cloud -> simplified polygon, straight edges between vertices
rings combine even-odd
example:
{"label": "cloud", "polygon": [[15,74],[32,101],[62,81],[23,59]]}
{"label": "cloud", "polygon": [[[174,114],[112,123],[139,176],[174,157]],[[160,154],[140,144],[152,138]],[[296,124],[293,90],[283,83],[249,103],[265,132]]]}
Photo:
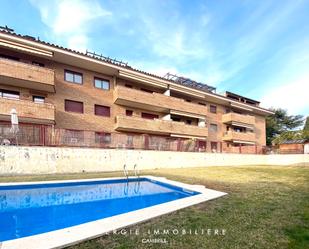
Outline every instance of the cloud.
{"label": "cloud", "polygon": [[180,72],[176,69],[178,68],[168,65],[167,65],[160,63],[154,63],[147,61],[131,61],[130,64],[132,66],[135,68],[138,68],[142,70],[158,76],[164,77],[168,72],[175,74],[180,75]]}
{"label": "cloud", "polygon": [[[268,106],[278,106],[282,104],[292,112],[300,108],[303,112],[308,110],[301,105],[299,99],[303,96],[303,92],[298,93],[293,91],[304,83],[306,77],[302,77],[308,68],[308,43],[303,42],[308,34],[306,9],[304,5],[305,1],[298,0],[279,4],[275,1],[268,1],[261,5],[253,1],[242,1],[236,4],[229,3],[219,4],[215,2],[190,4],[185,1],[158,1],[152,0],[146,1],[132,0],[106,1],[94,0],[29,0],[39,10],[43,23],[50,28],[51,34],[47,38],[57,43],[73,48],[83,50],[91,47],[104,55],[128,61],[131,66],[162,76],[170,72],[218,87],[218,92],[225,90],[235,91],[252,98],[262,98],[262,105],[264,100]],[[291,105],[287,105],[280,96],[286,96],[286,91],[295,93],[292,97],[297,96]],[[294,80],[297,74],[299,79]]]}
{"label": "cloud", "polygon": [[280,86],[269,89],[265,89],[265,95],[261,98],[261,102],[267,107],[274,107],[278,108],[278,107],[282,108],[287,109],[290,114],[298,114],[309,115],[309,103],[308,99],[309,87],[309,75],[308,73],[295,80],[281,84]]}
{"label": "cloud", "polygon": [[85,51],[87,49],[88,41],[88,37],[84,34],[72,34],[67,40],[67,45],[69,48],[73,48],[81,51]]}
{"label": "cloud", "polygon": [[[228,81],[246,72],[249,67],[255,64],[257,60],[260,60],[266,50],[269,57],[275,50],[269,50],[270,46],[273,49],[274,43],[282,33],[286,32],[286,26],[302,5],[302,1],[288,2],[279,6],[273,6],[273,2],[270,1],[265,4],[251,7],[250,15],[241,17],[245,19],[245,21],[238,24],[238,26],[233,28],[231,33],[226,32],[229,43],[219,53],[218,46],[214,45],[213,54],[211,54],[211,61],[212,73],[219,82],[225,82],[223,87],[234,86]],[[246,4],[250,4],[248,1]],[[237,82],[233,84],[238,84]]]}
{"label": "cloud", "polygon": [[197,59],[201,59],[206,56],[206,51],[199,43],[197,35],[192,35],[189,42],[187,35],[187,31],[179,27],[178,30],[171,31],[167,34],[159,31],[155,32],[153,29],[150,33],[149,39],[153,41],[153,50],[155,54],[164,57],[173,58],[174,60],[183,61],[186,59],[188,60]]}
{"label": "cloud", "polygon": [[[157,71],[158,65],[165,65],[167,69],[173,67],[180,74],[208,84],[217,86],[223,89],[229,88],[234,89],[239,86],[239,82],[235,79],[244,75],[248,68],[252,67],[258,61],[285,29],[286,24],[301,5],[301,1],[283,4],[279,6],[271,2],[261,5],[257,5],[253,3],[244,3],[247,7],[246,12],[241,16],[241,20],[236,23],[232,22],[234,8],[226,3],[225,13],[215,13],[208,7],[202,11],[198,11],[203,7],[197,6],[194,13],[194,17],[181,12],[172,0],[162,7],[160,3],[152,4],[151,1],[141,5],[133,1],[134,15],[127,14],[130,20],[136,20],[134,27],[139,43],[144,42],[144,53],[148,54],[141,60],[151,60],[153,65],[146,67],[153,71]],[[165,7],[174,11],[164,11]],[[271,50],[269,55],[275,51]],[[125,24],[120,21],[120,25]]]}
{"label": "cloud", "polygon": [[139,1],[131,1],[129,12],[127,8],[123,8],[120,3],[119,10],[120,13],[116,22],[123,27],[128,20],[131,23],[134,30],[135,30],[134,34],[138,37],[137,42],[147,49],[149,54],[158,60],[171,60],[175,63],[183,64],[193,60],[200,60],[206,57],[208,53],[208,48],[207,43],[203,38],[207,33],[207,25],[209,21],[209,16],[205,12],[199,19],[193,19],[187,15],[181,13],[179,2],[175,1],[144,1],[142,5]]}
{"label": "cloud", "polygon": [[112,16],[112,13],[102,8],[100,4],[95,0],[84,1],[82,0],[51,0],[47,1],[39,0],[31,0],[32,5],[39,10],[43,23],[47,25],[52,31],[52,35],[59,39],[65,40],[67,46],[71,48],[83,51],[86,50],[89,42],[88,35],[93,29],[94,22],[103,18]]}

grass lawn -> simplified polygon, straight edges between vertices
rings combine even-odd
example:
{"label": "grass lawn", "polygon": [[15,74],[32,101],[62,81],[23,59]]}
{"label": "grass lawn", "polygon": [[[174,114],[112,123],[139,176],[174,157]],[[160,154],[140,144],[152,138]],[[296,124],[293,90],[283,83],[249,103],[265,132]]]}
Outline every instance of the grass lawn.
{"label": "grass lawn", "polygon": [[[103,248],[173,248],[177,249],[204,248],[212,249],[225,248],[281,248],[309,248],[309,167],[282,167],[251,166],[247,167],[217,167],[182,169],[173,169],[144,171],[143,174],[148,174],[167,177],[167,178],[192,184],[202,184],[209,188],[226,192],[229,194],[221,198],[184,209],[131,227],[132,231],[140,230],[140,235],[128,235],[114,234],[87,241],[71,247],[71,249],[77,249],[86,248],[90,249]],[[98,174],[88,173],[86,174],[12,177],[0,177],[0,181],[18,181],[64,179],[102,177],[117,176],[121,173],[110,173]],[[185,235],[148,235],[147,230],[166,229],[176,229],[197,230],[199,234]],[[213,235],[201,234],[201,229],[225,229],[226,235]],[[157,238],[168,240],[168,244],[142,243],[142,239]]]}

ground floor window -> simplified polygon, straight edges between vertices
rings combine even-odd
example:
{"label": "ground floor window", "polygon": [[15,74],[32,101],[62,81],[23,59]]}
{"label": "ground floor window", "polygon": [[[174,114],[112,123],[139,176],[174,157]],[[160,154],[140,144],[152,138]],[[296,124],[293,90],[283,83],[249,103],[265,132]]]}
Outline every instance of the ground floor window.
{"label": "ground floor window", "polygon": [[217,144],[219,143],[215,142],[211,142],[211,150],[212,152],[216,152],[217,150]]}
{"label": "ground floor window", "polygon": [[133,135],[127,135],[127,147],[132,148],[133,148]]}
{"label": "ground floor window", "polygon": [[99,132],[95,132],[95,143],[97,143],[106,145],[111,143],[111,134],[109,133]]}
{"label": "ground floor window", "polygon": [[84,142],[84,131],[76,130],[65,130],[63,138],[63,142],[67,144],[79,144]]}
{"label": "ground floor window", "polygon": [[206,151],[206,141],[200,140],[198,140],[197,143],[198,151]]}

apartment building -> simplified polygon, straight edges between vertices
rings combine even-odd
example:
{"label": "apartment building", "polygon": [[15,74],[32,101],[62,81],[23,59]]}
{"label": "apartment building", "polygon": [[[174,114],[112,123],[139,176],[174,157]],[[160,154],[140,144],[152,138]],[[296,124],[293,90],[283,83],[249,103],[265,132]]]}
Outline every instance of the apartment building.
{"label": "apartment building", "polygon": [[10,113],[13,108],[17,111],[20,123],[34,127],[48,127],[54,129],[62,129],[78,140],[82,131],[92,132],[94,141],[101,141],[110,142],[112,134],[123,134],[130,137],[139,134],[145,134],[183,139],[194,139],[198,141],[200,147],[213,149],[217,150],[220,143],[224,142],[227,146],[250,145],[265,146],[265,117],[273,112],[261,107],[259,102],[230,92],[219,94],[215,92],[215,88],[184,78],[169,74],[165,77],[160,77],[135,69],[124,63],[91,53],[83,53],[51,44],[29,36],[20,35],[4,28],[0,32],[0,123],[5,124],[10,124]]}

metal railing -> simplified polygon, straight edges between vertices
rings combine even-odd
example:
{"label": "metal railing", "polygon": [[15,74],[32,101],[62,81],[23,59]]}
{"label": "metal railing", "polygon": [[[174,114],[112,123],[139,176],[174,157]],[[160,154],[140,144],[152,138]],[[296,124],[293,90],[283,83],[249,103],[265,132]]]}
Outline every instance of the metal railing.
{"label": "metal railing", "polygon": [[107,133],[79,130],[70,130],[55,128],[49,126],[29,124],[20,124],[18,135],[10,133],[11,125],[7,123],[0,123],[0,144],[11,145],[17,145],[28,146],[44,146],[67,147],[82,147],[93,148],[145,150],[168,151],[193,152],[226,153],[259,154],[264,154],[266,150],[263,146],[250,145],[242,146],[232,146],[228,143],[220,141],[212,141],[212,144],[208,141],[195,139],[179,138],[164,136],[141,134]]}

